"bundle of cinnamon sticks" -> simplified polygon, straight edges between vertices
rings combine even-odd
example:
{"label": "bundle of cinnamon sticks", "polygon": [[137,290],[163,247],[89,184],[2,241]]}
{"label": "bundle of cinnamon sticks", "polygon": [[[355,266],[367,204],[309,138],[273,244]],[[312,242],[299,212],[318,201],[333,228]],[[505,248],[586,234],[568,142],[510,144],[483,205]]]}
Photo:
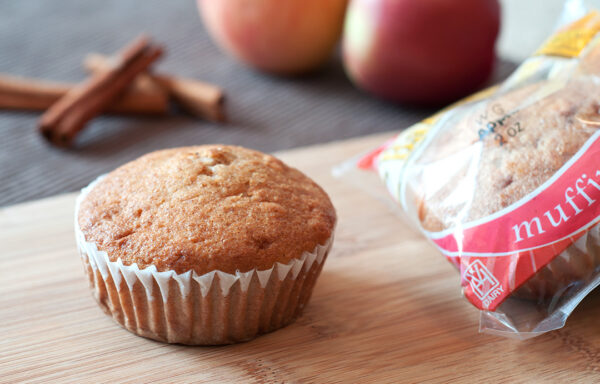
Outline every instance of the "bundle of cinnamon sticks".
{"label": "bundle of cinnamon sticks", "polygon": [[182,108],[195,116],[211,121],[222,122],[225,118],[223,108],[224,96],[222,90],[217,86],[195,80],[150,72],[151,65],[163,55],[164,49],[143,35],[130,43],[115,56],[111,58],[96,54],[89,54],[83,64],[91,74],[86,80],[78,84],[67,84],[21,78],[0,74],[0,109],[46,110],[39,121],[40,132],[52,143],[59,146],[71,146],[77,135],[92,118],[103,113],[162,115],[168,113],[170,100],[177,102]]}

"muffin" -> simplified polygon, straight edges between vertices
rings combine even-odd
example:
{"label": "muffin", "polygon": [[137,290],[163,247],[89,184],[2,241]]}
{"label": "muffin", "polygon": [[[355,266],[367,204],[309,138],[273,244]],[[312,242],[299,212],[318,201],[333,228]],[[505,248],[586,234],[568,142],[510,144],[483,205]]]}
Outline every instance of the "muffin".
{"label": "muffin", "polygon": [[[437,232],[488,217],[514,204],[550,179],[565,163],[571,159],[598,129],[598,124],[589,123],[591,118],[600,121],[598,113],[600,98],[597,84],[584,76],[574,80],[557,90],[556,83],[549,81],[539,82],[503,94],[480,105],[459,118],[451,127],[438,135],[422,153],[418,163],[433,173],[446,169],[449,159],[460,153],[474,153],[470,161],[456,162],[455,176],[434,190],[423,188],[418,199],[418,217],[425,231]],[[600,228],[596,224],[579,240],[557,255],[520,287],[511,286],[514,297],[544,300],[563,294],[570,287],[589,280],[600,266]],[[460,202],[455,198],[457,189],[465,191],[465,185],[469,185],[469,192],[464,193]],[[490,122],[496,122],[494,129],[490,131]]]}
{"label": "muffin", "polygon": [[75,226],[78,246],[94,296],[103,310],[125,328],[138,335],[165,342],[199,345],[227,344],[247,340],[287,325],[300,315],[308,300],[332,243],[336,213],[326,193],[308,177],[272,156],[240,147],[219,145],[209,145],[163,150],[148,154],[119,168],[94,182],[83,190],[77,201]]}

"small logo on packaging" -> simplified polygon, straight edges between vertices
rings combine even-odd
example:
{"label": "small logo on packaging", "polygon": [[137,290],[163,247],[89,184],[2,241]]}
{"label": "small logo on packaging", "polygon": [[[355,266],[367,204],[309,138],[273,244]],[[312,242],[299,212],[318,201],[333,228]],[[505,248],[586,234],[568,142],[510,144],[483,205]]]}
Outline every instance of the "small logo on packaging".
{"label": "small logo on packaging", "polygon": [[468,281],[472,290],[477,296],[482,301],[499,286],[499,282],[485,266],[480,260],[476,260],[468,266],[464,273],[464,279]]}

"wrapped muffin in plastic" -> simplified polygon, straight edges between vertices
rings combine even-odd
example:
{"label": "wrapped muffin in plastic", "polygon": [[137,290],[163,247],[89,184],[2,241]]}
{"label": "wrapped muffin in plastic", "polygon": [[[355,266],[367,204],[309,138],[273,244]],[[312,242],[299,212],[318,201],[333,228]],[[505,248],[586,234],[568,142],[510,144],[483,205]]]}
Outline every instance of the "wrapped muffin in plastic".
{"label": "wrapped muffin in plastic", "polygon": [[592,12],[554,34],[536,54],[523,63],[511,77],[501,85],[478,94],[410,128],[359,161],[358,167],[376,170],[408,217],[460,271],[464,296],[482,313],[481,327],[484,331],[525,338],[561,327],[574,308],[600,281],[600,33],[600,13]]}

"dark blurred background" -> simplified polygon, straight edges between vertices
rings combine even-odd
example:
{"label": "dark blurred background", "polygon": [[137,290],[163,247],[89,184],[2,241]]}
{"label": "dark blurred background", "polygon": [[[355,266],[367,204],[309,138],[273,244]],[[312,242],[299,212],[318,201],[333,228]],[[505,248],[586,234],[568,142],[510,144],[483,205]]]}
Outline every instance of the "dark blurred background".
{"label": "dark blurred background", "polygon": [[[161,70],[214,83],[225,89],[228,120],[227,124],[214,124],[182,115],[154,118],[126,117],[100,117],[95,119],[78,138],[75,148],[65,150],[52,147],[42,140],[35,128],[39,113],[0,111],[0,207],[79,189],[96,177],[142,154],[159,148],[210,143],[238,144],[268,152],[343,139],[379,132],[400,130],[431,114],[434,109],[402,107],[375,99],[356,89],[345,76],[339,59],[335,58],[322,70],[314,74],[293,79],[268,76],[249,69],[222,53],[210,40],[201,22],[194,0],[116,0],[94,1],[70,0],[53,1],[35,0],[0,0],[0,72],[51,80],[77,82],[86,76],[81,64],[85,55],[90,52],[113,53],[141,32],[146,32],[167,47],[167,55],[156,67]],[[503,2],[503,28],[498,47],[500,55],[492,82],[502,79],[514,69],[515,65],[543,39],[560,9],[558,0],[552,2],[507,0]],[[520,35],[517,30],[525,22],[530,22],[536,5],[544,6],[545,25],[534,34]]]}

